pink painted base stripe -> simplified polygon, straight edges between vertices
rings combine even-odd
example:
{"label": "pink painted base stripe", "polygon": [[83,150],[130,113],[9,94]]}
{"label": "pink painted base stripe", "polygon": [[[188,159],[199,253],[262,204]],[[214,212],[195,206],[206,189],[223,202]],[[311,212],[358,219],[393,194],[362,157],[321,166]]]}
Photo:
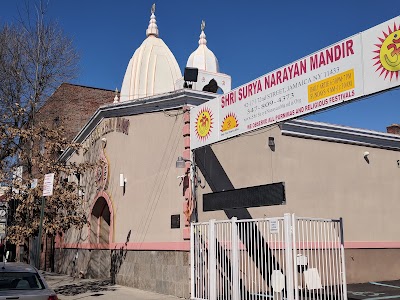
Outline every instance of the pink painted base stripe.
{"label": "pink painted base stripe", "polygon": [[102,244],[80,243],[81,244],[74,243],[68,244],[64,244],[57,248],[63,248],[86,249],[98,249],[111,250],[115,249],[138,250],[157,250],[186,251],[190,251],[190,241],[184,241],[182,242],[155,242],[133,243],[120,243]]}
{"label": "pink painted base stripe", "polygon": [[[56,244],[56,248],[63,248],[86,249],[101,249],[110,250],[115,249],[138,250],[155,250],[186,251],[190,250],[190,241],[183,241],[181,242],[154,242],[132,243],[122,243],[100,244],[84,243]],[[393,249],[400,248],[400,242],[370,242],[362,241],[358,242],[353,242],[345,242],[345,249]]]}
{"label": "pink painted base stripe", "polygon": [[350,242],[352,241],[346,242],[345,240],[344,246],[345,248],[352,249],[366,249],[370,248],[372,249],[387,248],[400,248],[400,242],[372,242],[364,241]]}

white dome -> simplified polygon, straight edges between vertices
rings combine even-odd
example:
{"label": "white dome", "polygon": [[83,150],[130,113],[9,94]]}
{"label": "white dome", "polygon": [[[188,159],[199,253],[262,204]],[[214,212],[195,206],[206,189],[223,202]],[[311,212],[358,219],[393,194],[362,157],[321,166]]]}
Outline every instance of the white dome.
{"label": "white dome", "polygon": [[202,24],[201,29],[202,30],[200,35],[199,44],[198,48],[189,56],[186,67],[198,68],[198,69],[216,73],[219,73],[219,66],[218,61],[216,57],[212,51],[207,47],[207,43],[206,36],[204,32],[205,24],[203,20]]}
{"label": "white dome", "polygon": [[154,14],[154,8],[152,8],[152,13],[150,22],[146,32],[147,37],[133,55],[129,62],[122,85],[120,96],[120,102],[124,101],[146,97],[175,90],[175,84],[176,80],[182,77],[178,64],[174,56],[166,44],[158,36],[158,30]]}

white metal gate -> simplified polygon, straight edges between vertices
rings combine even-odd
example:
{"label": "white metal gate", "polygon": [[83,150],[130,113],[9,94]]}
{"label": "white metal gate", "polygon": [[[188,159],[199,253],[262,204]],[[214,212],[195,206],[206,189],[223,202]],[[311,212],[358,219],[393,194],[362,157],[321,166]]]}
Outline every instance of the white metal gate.
{"label": "white metal gate", "polygon": [[191,224],[191,299],[220,300],[258,299],[295,300],[309,299],[334,300],[347,300],[342,224],[341,220],[311,218],[301,218],[286,213],[284,217],[243,220],[232,219],[223,221],[210,220],[209,222]]}

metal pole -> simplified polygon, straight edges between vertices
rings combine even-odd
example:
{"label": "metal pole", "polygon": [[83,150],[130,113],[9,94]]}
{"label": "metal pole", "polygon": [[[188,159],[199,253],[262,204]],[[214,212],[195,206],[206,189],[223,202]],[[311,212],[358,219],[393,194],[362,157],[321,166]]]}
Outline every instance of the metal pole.
{"label": "metal pole", "polygon": [[213,219],[209,221],[209,250],[208,248],[209,257],[209,300],[215,300],[217,299],[216,294],[216,266],[217,262],[216,257],[216,251],[215,230],[215,219]]}
{"label": "metal pole", "polygon": [[293,213],[292,215],[292,221],[291,219],[292,225],[292,253],[293,270],[294,286],[294,292],[293,299],[298,299],[298,295],[299,295],[298,291],[299,287],[298,283],[297,266],[297,249],[299,246],[297,243],[297,231],[296,233],[297,227],[297,219]]}
{"label": "metal pole", "polygon": [[343,295],[343,299],[346,300],[348,299],[347,290],[346,270],[345,266],[345,262],[344,243],[344,235],[343,220],[344,219],[340,218],[340,225],[341,243],[341,253],[342,261],[341,259],[342,269],[342,277]]}
{"label": "metal pole", "polygon": [[3,257],[2,257],[4,264],[6,261],[7,257],[6,252],[7,254],[7,242],[8,238],[7,234],[8,224],[8,213],[9,207],[8,203],[9,203],[8,201],[4,207],[5,211],[5,235],[3,241],[4,245],[3,252]]}
{"label": "metal pole", "polygon": [[194,254],[195,248],[195,242],[194,229],[194,225],[192,221],[190,224],[190,257],[191,261],[190,265],[191,271],[191,299],[194,299],[196,295],[195,294],[195,271],[199,271],[197,270],[195,270],[195,252]]}
{"label": "metal pole", "polygon": [[190,219],[191,222],[198,222],[197,203],[197,199],[196,190],[197,184],[195,181],[197,180],[196,175],[196,171],[195,156],[194,151],[191,152],[190,167],[190,177],[192,205],[193,205],[192,212]]}
{"label": "metal pole", "polygon": [[285,287],[287,295],[287,300],[293,300],[294,298],[294,293],[293,295],[294,289],[293,278],[294,276],[293,271],[294,273],[293,267],[294,261],[292,255],[293,248],[292,241],[292,233],[293,235],[291,221],[292,221],[290,213],[285,213],[284,216],[284,237],[285,245],[286,275],[286,283]]}
{"label": "metal pole", "polygon": [[40,261],[41,249],[42,231],[44,214],[45,198],[46,197],[41,197],[42,201],[41,204],[41,208],[40,221],[38,238],[37,255],[37,259],[36,266],[39,270],[40,268]]}
{"label": "metal pole", "polygon": [[233,300],[237,300],[240,298],[239,283],[239,253],[238,238],[237,219],[238,218],[235,217],[231,218],[231,224],[232,228],[231,233],[231,239],[232,261],[232,298]]}

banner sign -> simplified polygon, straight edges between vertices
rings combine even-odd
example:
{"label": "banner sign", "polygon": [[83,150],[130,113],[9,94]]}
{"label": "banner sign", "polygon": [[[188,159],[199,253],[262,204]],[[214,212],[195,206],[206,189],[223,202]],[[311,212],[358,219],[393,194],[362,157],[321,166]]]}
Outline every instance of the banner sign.
{"label": "banner sign", "polygon": [[216,142],[250,131],[307,114],[354,99],[395,87],[400,85],[400,16],[348,38],[262,76],[231,91],[192,109],[190,118],[191,130],[191,150]]}

